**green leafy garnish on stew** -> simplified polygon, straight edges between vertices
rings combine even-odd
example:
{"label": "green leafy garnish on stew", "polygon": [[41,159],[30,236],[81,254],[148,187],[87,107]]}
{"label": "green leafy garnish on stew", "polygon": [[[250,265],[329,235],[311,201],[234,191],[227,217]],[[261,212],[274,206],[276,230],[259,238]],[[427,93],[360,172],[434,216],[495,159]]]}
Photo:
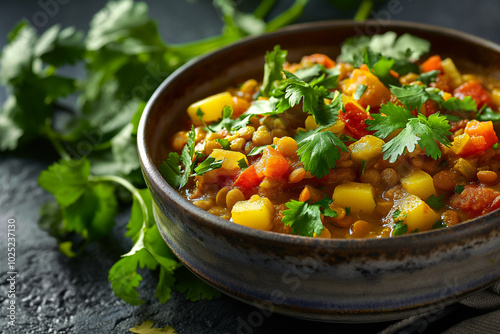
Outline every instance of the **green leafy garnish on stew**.
{"label": "green leafy garnish on stew", "polygon": [[443,196],[437,196],[437,197],[433,194],[432,193],[426,201],[427,205],[433,209],[439,209],[443,207],[444,206],[443,201]]}
{"label": "green leafy garnish on stew", "polygon": [[404,221],[401,220],[394,223],[392,234],[394,236],[396,236],[404,234],[408,232],[408,225],[405,224]]}
{"label": "green leafy garnish on stew", "polygon": [[305,236],[321,235],[324,227],[321,221],[321,214],[331,217],[335,217],[337,215],[335,211],[329,208],[329,204],[333,201],[327,197],[320,200],[311,205],[310,201],[303,202],[292,200],[285,204],[288,209],[283,211],[283,222],[286,226],[290,226],[292,233]]}

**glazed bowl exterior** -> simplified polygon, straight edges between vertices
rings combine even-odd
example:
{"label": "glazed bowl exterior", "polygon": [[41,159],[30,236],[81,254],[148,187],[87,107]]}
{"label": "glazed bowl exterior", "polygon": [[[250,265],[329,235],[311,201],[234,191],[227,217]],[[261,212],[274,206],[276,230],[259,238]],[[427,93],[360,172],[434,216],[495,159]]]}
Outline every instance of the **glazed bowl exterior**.
{"label": "glazed bowl exterior", "polygon": [[325,53],[335,58],[340,53],[340,45],[346,38],[365,33],[393,31],[399,34],[408,33],[430,40],[432,47],[431,54],[452,57],[459,68],[500,78],[500,46],[470,35],[438,27],[394,21],[381,27],[375,22],[336,21],[297,25],[274,33],[246,39],[190,62],[171,75],[158,89],[150,100],[142,117],[138,133],[139,154],[145,179],[154,199],[154,213],[159,230],[168,246],[188,268],[206,282],[235,298],[271,311],[305,319],[342,322],[370,322],[391,320],[444,307],[488,286],[500,278],[500,212],[494,212],[471,221],[448,228],[384,239],[323,239],[279,234],[252,229],[229,222],[208,213],[191,204],[166,183],[156,168],[166,156],[168,138],[180,129],[178,118],[192,102],[224,90],[239,80],[261,78],[265,52],[278,44],[288,52],[288,61],[299,61],[304,54]]}

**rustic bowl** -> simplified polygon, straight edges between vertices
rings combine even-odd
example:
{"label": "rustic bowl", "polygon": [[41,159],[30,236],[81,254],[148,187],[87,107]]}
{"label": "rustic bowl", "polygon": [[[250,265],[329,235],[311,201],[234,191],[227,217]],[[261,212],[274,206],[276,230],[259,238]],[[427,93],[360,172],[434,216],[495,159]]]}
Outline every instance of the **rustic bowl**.
{"label": "rustic bowl", "polygon": [[440,27],[394,21],[382,26],[373,21],[362,23],[350,21],[337,21],[297,25],[277,32],[246,39],[190,62],[171,75],[158,89],[149,101],[142,117],[138,133],[139,154],[146,181],[154,199],[154,213],[159,230],[169,247],[188,268],[206,282],[234,298],[280,313],[301,318],[324,321],[349,322],[370,322],[391,320],[443,307],[488,286],[500,278],[500,212],[495,212],[459,225],[443,229],[385,239],[360,239],[344,240],[312,238],[261,231],[234,224],[205,212],[184,199],[162,178],[156,167],[166,156],[167,138],[179,130],[179,117],[192,102],[225,89],[238,79],[261,78],[265,52],[277,44],[289,51],[288,60],[297,61],[304,55],[318,52],[328,54],[335,58],[339,53],[340,45],[346,38],[364,33],[394,31],[399,34],[408,33],[427,39],[432,43],[432,54],[452,57],[459,68],[473,71],[500,78],[500,46],[473,36]]}

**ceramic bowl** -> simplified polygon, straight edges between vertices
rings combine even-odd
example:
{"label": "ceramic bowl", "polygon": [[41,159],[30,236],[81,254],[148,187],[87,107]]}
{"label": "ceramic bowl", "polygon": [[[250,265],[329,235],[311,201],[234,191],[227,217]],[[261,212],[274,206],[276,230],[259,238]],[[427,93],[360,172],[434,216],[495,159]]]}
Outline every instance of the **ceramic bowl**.
{"label": "ceramic bowl", "polygon": [[236,299],[287,315],[313,320],[343,322],[370,322],[391,320],[443,307],[488,286],[500,278],[500,212],[494,212],[480,218],[448,228],[384,239],[357,239],[345,240],[312,238],[261,231],[234,224],[205,212],[184,199],[162,178],[156,167],[166,156],[167,138],[180,129],[178,120],[189,104],[202,98],[224,90],[239,79],[261,78],[265,52],[277,44],[289,52],[288,60],[299,61],[304,54],[325,53],[335,58],[339,53],[341,44],[346,38],[364,33],[380,33],[391,30],[399,34],[408,33],[430,40],[433,54],[452,57],[459,68],[500,78],[500,46],[473,36],[440,27],[394,21],[381,27],[375,22],[358,23],[350,21],[337,21],[297,25],[277,32],[246,39],[190,62],[171,75],[158,89],[149,101],[141,120],[138,135],[139,154],[145,179],[154,199],[154,212],[157,225],[166,243],[184,264],[201,279]]}

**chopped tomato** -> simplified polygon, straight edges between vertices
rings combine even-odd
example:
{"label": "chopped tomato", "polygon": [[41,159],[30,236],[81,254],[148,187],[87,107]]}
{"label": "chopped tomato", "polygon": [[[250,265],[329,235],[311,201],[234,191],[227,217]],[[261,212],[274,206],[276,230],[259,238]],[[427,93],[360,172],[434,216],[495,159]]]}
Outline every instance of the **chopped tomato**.
{"label": "chopped tomato", "polygon": [[469,81],[456,88],[453,92],[454,97],[461,99],[463,99],[467,96],[471,96],[476,102],[479,109],[484,105],[489,103],[491,99],[490,94],[483,88],[479,82],[475,81]]}
{"label": "chopped tomato", "polygon": [[359,139],[366,135],[375,133],[372,131],[367,131],[365,121],[372,118],[369,113],[361,109],[353,103],[351,102],[344,105],[345,112],[339,110],[339,119],[345,122],[346,127],[350,130],[356,139]]}
{"label": "chopped tomato", "polygon": [[258,176],[255,170],[255,165],[251,165],[240,173],[236,180],[234,184],[234,186],[245,188],[250,188],[258,186],[261,182],[263,178]]}
{"label": "chopped tomato", "polygon": [[256,174],[260,177],[281,178],[287,174],[289,169],[289,164],[287,160],[281,153],[269,146],[264,148],[262,157],[256,165],[255,163],[255,170]]}
{"label": "chopped tomato", "polygon": [[425,102],[422,109],[421,108],[421,113],[427,117],[430,115],[437,113],[439,111],[438,104],[436,101],[429,100]]}
{"label": "chopped tomato", "polygon": [[326,67],[327,68],[332,68],[336,66],[336,63],[332,59],[325,55],[316,53],[302,58],[301,62],[306,63],[313,63],[322,65]]}
{"label": "chopped tomato", "polygon": [[428,72],[433,70],[437,70],[443,73],[443,71],[441,61],[441,57],[437,55],[433,56],[432,56],[425,61],[422,65],[422,68],[423,72]]}
{"label": "chopped tomato", "polygon": [[453,195],[450,201],[451,206],[457,209],[464,211],[472,217],[480,216],[499,208],[500,206],[500,193],[489,188],[486,188],[470,185],[465,187],[461,194],[457,194]]}
{"label": "chopped tomato", "polygon": [[493,123],[490,121],[481,122],[476,120],[470,120],[467,124],[463,132],[469,136],[467,141],[459,153],[460,156],[464,157],[482,152],[487,149],[491,147],[498,142],[498,139],[495,132],[493,127]]}

